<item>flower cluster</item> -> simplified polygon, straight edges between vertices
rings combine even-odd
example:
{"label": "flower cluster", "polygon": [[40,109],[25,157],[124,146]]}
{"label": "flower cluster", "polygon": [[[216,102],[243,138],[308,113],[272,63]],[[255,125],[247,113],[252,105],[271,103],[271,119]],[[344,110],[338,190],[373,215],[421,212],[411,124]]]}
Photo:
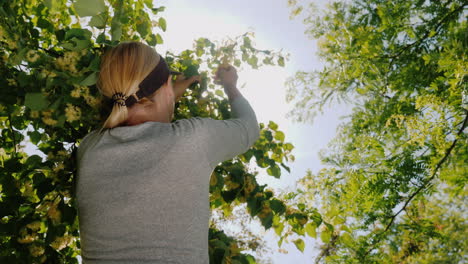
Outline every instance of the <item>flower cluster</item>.
{"label": "flower cluster", "polygon": [[41,73],[40,74],[42,78],[48,77],[51,78],[58,76],[57,75],[55,72],[47,70],[48,69],[42,69]]}
{"label": "flower cluster", "polygon": [[38,257],[44,254],[45,250],[44,246],[33,244],[29,246],[29,248],[30,254],[34,257]]}
{"label": "flower cluster", "polygon": [[40,57],[40,55],[36,52],[38,51],[33,50],[29,50],[26,54],[26,60],[32,63],[36,62]]}
{"label": "flower cluster", "polygon": [[47,214],[47,215],[54,225],[60,223],[61,219],[61,211],[57,209],[57,205],[55,204],[54,204],[48,209]]}
{"label": "flower cluster", "polygon": [[11,86],[17,86],[18,85],[16,80],[14,79],[9,78],[8,80],[7,78],[8,85]]}
{"label": "flower cluster", "polygon": [[77,74],[78,72],[78,68],[77,70],[76,65],[80,57],[78,52],[74,51],[69,51],[71,52],[65,52],[63,56],[56,59],[56,64],[58,68],[64,71],[67,71],[73,74]]}
{"label": "flower cluster", "polygon": [[68,122],[72,122],[80,119],[81,117],[81,110],[80,108],[69,103],[67,103],[67,106],[65,110],[65,115]]}
{"label": "flower cluster", "polygon": [[52,118],[52,114],[53,110],[45,110],[47,111],[42,111],[42,121],[47,125],[53,126],[57,124],[57,120],[55,120]]}
{"label": "flower cluster", "polygon": [[50,245],[50,246],[58,251],[68,246],[74,241],[74,237],[67,234],[63,235],[65,236],[60,237],[56,237],[56,238]]}
{"label": "flower cluster", "polygon": [[26,180],[28,181],[25,181],[21,189],[20,189],[22,193],[22,196],[26,198],[30,201],[34,203],[37,202],[41,201],[40,200],[37,196],[34,189],[33,184],[31,180]]}
{"label": "flower cluster", "polygon": [[21,244],[26,244],[31,243],[39,238],[36,231],[35,233],[34,231],[30,233],[27,228],[24,227],[20,229],[19,236],[17,239],[17,242]]}
{"label": "flower cluster", "polygon": [[91,106],[91,107],[96,108],[100,105],[100,99],[97,97],[95,97],[89,93],[91,92],[87,86],[82,86],[76,85],[74,86],[75,88],[71,91],[70,95],[75,98],[78,98],[83,97],[86,103]]}

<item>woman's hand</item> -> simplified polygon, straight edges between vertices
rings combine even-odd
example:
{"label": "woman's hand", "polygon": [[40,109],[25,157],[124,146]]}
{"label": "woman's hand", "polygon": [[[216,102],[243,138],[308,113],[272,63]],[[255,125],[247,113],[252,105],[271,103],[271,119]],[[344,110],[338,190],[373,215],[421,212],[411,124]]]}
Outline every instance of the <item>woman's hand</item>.
{"label": "woman's hand", "polygon": [[225,92],[231,100],[241,95],[240,91],[237,88],[237,84],[238,76],[236,68],[231,65],[227,64],[226,64],[219,66],[214,77],[213,76],[215,84],[218,84],[223,86]]}
{"label": "woman's hand", "polygon": [[214,81],[216,85],[217,84],[222,85],[225,89],[232,89],[236,88],[238,78],[237,71],[232,65],[226,64],[228,65],[223,65],[219,66],[214,77]]}
{"label": "woman's hand", "polygon": [[200,75],[192,76],[188,78],[186,78],[182,73],[181,75],[177,75],[176,79],[173,83],[173,87],[174,91],[175,99],[176,102],[180,99],[190,85],[196,82],[201,82],[201,77]]}

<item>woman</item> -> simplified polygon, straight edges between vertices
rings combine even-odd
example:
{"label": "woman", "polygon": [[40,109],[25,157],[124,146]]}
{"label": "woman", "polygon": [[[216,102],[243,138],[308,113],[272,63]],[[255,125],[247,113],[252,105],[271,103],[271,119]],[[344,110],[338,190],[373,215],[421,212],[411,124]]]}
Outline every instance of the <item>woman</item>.
{"label": "woman", "polygon": [[199,76],[172,84],[170,71],[163,59],[153,48],[138,42],[124,42],[108,51],[102,58],[98,86],[103,95],[112,99],[114,106],[101,131],[93,131],[81,141],[78,151],[77,204],[80,224],[81,254],[84,264],[105,263],[208,263],[209,188],[210,175],[217,164],[247,151],[259,137],[259,128],[254,111],[237,88],[237,72],[232,66],[218,69],[215,80],[222,85],[229,99],[233,118],[228,120],[195,117],[172,122],[175,101],[191,83],[199,80]]}

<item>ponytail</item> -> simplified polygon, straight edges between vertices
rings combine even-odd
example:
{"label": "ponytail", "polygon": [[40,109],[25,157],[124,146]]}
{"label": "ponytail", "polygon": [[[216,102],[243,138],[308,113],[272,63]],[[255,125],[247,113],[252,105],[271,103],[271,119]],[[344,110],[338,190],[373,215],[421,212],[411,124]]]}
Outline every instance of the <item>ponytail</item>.
{"label": "ponytail", "polygon": [[[146,77],[159,62],[159,56],[153,48],[143,43],[131,41],[132,42],[123,42],[105,52],[101,60],[99,77],[97,82],[97,86],[101,93],[108,98],[114,98],[116,94],[128,97],[137,91],[139,83]],[[112,110],[104,123],[102,129],[117,127],[126,121],[128,117],[128,107],[113,100]]]}

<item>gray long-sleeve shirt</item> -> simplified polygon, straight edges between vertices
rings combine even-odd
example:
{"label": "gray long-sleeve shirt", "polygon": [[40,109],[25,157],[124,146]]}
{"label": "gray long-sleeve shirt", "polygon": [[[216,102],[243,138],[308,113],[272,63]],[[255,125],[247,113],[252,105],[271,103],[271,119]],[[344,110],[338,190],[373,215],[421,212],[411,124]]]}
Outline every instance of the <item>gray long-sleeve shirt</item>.
{"label": "gray long-sleeve shirt", "polygon": [[259,137],[259,128],[254,111],[244,96],[238,96],[231,101],[232,118],[227,120],[217,120],[197,117],[179,120],[171,123],[148,122],[135,126],[108,129],[101,133],[92,132],[83,139],[78,150],[78,171],[76,195],[80,228],[81,254],[84,264],[133,263],[179,263],[208,264],[209,185],[210,175],[217,164],[247,151]]}

